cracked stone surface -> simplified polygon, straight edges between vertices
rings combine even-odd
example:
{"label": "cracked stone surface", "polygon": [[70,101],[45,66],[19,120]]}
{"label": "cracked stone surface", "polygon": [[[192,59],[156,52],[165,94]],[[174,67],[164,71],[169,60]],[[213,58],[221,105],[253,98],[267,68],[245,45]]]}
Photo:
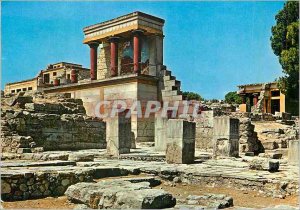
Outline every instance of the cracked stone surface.
{"label": "cracked stone surface", "polygon": [[[105,157],[105,150],[92,149],[92,150],[71,151],[57,152],[45,152],[36,154],[48,157],[63,154],[63,160],[51,160],[47,161],[39,160],[19,160],[1,161],[2,166],[1,171],[3,187],[3,198],[11,198],[14,200],[51,196],[56,196],[63,195],[67,188],[74,184],[87,181],[92,183],[92,179],[99,179],[107,177],[114,177],[127,175],[131,174],[136,175],[141,173],[158,176],[165,180],[179,180],[184,183],[191,184],[201,183],[211,187],[220,185],[230,188],[261,191],[267,196],[274,197],[282,197],[295,194],[299,192],[297,180],[299,180],[298,167],[287,164],[287,159],[279,159],[280,165],[278,172],[271,173],[267,169],[257,170],[252,170],[248,167],[256,157],[244,156],[240,158],[213,159],[201,158],[202,156],[209,157],[209,153],[204,153],[196,152],[196,160],[195,164],[168,164],[162,160],[154,161],[146,161],[131,159],[111,159]],[[148,147],[135,149],[133,153],[129,155],[154,157],[161,154]],[[93,157],[94,161],[89,161],[85,158],[74,161],[66,160],[65,156],[86,157]],[[260,158],[268,162],[269,158]],[[51,183],[55,183],[54,186],[50,190]],[[21,190],[21,183],[26,183],[26,188],[23,184]]]}

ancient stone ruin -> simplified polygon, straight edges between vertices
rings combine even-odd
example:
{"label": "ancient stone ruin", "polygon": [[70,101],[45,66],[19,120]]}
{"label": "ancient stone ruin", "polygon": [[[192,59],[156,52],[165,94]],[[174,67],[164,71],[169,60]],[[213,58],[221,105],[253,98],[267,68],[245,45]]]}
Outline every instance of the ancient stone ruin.
{"label": "ancient stone ruin", "polygon": [[[203,104],[198,101],[189,101],[182,97],[180,83],[163,62],[163,19],[139,12],[135,12],[118,18],[84,28],[84,43],[90,47],[91,67],[89,75],[82,66],[63,62],[48,67],[29,83],[39,82],[36,87],[25,91],[14,91],[14,84],[10,83],[1,99],[1,198],[4,205],[18,204],[21,200],[31,201],[36,198],[42,203],[51,197],[64,200],[64,204],[73,209],[83,208],[100,209],[158,209],[163,208],[186,209],[194,208],[198,209],[247,208],[276,207],[273,203],[284,204],[293,209],[295,203],[287,203],[296,197],[299,192],[299,132],[298,117],[285,114],[277,115],[236,111],[235,106],[218,103]],[[49,73],[55,69],[59,69],[57,78]],[[264,98],[258,97],[256,109],[261,109],[260,102]],[[254,202],[247,202],[250,196]]]}

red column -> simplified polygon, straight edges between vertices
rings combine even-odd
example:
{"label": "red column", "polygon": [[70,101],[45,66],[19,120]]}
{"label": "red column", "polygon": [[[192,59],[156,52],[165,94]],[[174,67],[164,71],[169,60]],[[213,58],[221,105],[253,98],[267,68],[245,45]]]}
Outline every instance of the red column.
{"label": "red column", "polygon": [[60,84],[60,80],[56,78],[54,80],[54,86],[59,86]]}
{"label": "red column", "polygon": [[253,102],[254,106],[256,106],[258,101],[258,96],[259,95],[255,94],[253,96]]}
{"label": "red column", "polygon": [[94,43],[89,43],[90,49],[90,59],[91,67],[90,72],[91,80],[96,80],[97,78],[97,49],[99,45],[99,43],[93,42]]}
{"label": "red column", "polygon": [[110,56],[111,54],[110,62],[111,76],[113,77],[118,75],[118,42],[119,38],[117,37],[113,37],[109,39],[110,43]]}
{"label": "red column", "polygon": [[70,74],[71,78],[71,83],[77,83],[78,79],[77,81],[77,74],[75,69],[72,69],[71,72],[71,76]]}
{"label": "red column", "polygon": [[141,42],[140,38],[142,33],[144,33],[140,30],[136,30],[134,31],[133,32],[133,52],[134,50],[133,56],[134,72],[139,74],[141,70],[140,68],[141,54]]}

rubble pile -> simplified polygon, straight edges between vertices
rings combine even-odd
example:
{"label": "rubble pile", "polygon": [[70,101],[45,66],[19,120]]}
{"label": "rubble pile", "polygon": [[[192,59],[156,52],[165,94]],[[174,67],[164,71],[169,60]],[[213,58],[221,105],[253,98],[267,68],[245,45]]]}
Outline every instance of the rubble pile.
{"label": "rubble pile", "polygon": [[286,156],[289,143],[289,141],[294,140],[298,140],[299,138],[299,132],[296,126],[288,126],[285,128],[270,128],[264,129],[258,133],[261,140],[266,153],[268,153],[274,151],[279,151],[282,155]]}
{"label": "rubble pile", "polygon": [[240,148],[240,153],[252,152],[256,155],[265,151],[260,141],[257,136],[257,132],[254,131],[255,126],[252,124],[250,119],[248,118],[241,118],[240,121],[240,128],[239,126],[240,132],[240,145],[239,150]]}

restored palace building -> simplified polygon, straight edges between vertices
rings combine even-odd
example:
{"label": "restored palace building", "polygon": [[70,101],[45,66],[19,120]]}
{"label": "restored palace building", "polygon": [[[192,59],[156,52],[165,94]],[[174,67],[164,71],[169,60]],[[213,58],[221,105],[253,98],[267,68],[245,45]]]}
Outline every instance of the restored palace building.
{"label": "restored palace building", "polygon": [[240,111],[243,112],[249,112],[253,111],[257,109],[261,109],[259,111],[263,113],[270,113],[274,114],[276,112],[286,112],[286,99],[284,94],[280,92],[275,81],[270,83],[264,83],[251,84],[239,85],[238,88],[238,93],[242,98],[242,103],[240,106]]}
{"label": "restored palace building", "polygon": [[48,65],[46,69],[39,72],[37,76],[31,79],[6,84],[4,92],[7,94],[14,94],[22,91],[23,92],[39,90],[43,90],[43,89],[48,87],[57,86],[61,84],[65,84],[74,83],[79,79],[85,79],[89,78],[89,69],[81,67],[82,65],[72,63],[62,62],[58,62],[60,63],[52,64]]}
{"label": "restored palace building", "polygon": [[[99,102],[120,100],[125,101],[128,107],[138,100],[140,102],[144,111],[147,101],[182,101],[182,94],[180,90],[180,83],[163,64],[163,42],[164,36],[163,32],[164,20],[160,18],[140,12],[135,12],[107,21],[86,27],[83,30],[85,35],[83,42],[89,47],[90,53],[90,71],[77,64],[64,63],[66,62],[49,65],[47,69],[40,72],[38,76],[34,79],[17,83],[11,83],[6,85],[5,93],[15,93],[20,91],[37,90],[41,90],[47,93],[69,93],[74,98],[81,99],[88,115],[93,116],[97,116],[97,112],[103,113],[107,113],[110,109],[104,106],[98,107]],[[141,118],[131,112],[131,125],[133,138],[135,142],[144,141],[154,141],[154,113],[148,118]]]}

